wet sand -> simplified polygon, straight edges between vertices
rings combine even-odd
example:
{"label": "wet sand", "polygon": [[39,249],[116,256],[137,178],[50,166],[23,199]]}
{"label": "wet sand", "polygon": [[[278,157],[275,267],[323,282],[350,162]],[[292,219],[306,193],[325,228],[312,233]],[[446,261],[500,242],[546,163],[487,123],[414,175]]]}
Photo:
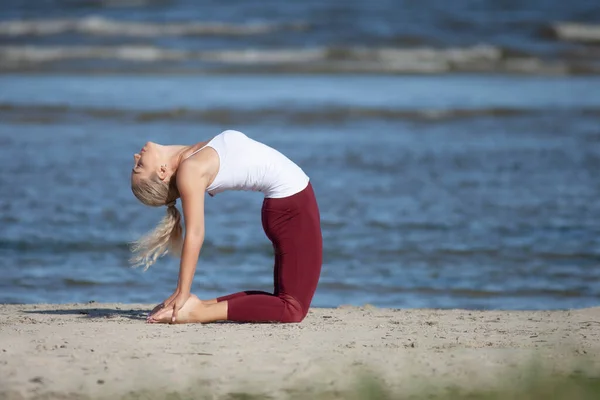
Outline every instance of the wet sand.
{"label": "wet sand", "polygon": [[118,398],[133,392],[149,397],[163,398],[165,392],[196,393],[201,397],[216,398],[240,392],[266,394],[280,399],[300,390],[342,390],[351,388],[362,374],[370,372],[390,385],[407,393],[424,389],[458,387],[467,389],[505,384],[507,375],[533,364],[551,372],[569,372],[579,368],[600,369],[600,308],[563,311],[398,310],[369,307],[342,307],[335,309],[312,309],[302,324],[247,324],[219,323],[204,325],[151,325],[144,322],[149,305],[91,303],[87,304],[21,305],[0,305],[0,398]]}

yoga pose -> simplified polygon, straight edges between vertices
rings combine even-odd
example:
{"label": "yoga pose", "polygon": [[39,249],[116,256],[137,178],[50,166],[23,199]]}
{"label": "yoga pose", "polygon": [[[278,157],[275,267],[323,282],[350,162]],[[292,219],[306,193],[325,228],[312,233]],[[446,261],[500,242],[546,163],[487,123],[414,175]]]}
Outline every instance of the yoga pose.
{"label": "yoga pose", "polygon": [[[167,252],[181,254],[178,284],[173,294],[152,310],[148,317],[148,322],[178,323],[209,322],[224,320],[251,322],[300,322],[306,316],[319,280],[322,261],[322,242],[319,211],[312,187],[307,176],[300,168],[281,153],[236,131],[228,130],[208,141],[189,146],[177,145],[166,146],[148,142],[134,158],[131,182],[132,192],[144,204],[150,206],[167,206],[167,214],[155,229],[134,243],[132,263],[147,268]],[[205,192],[212,196],[227,190],[242,190],[259,191],[265,194],[262,209],[262,225],[267,236],[273,243],[275,257],[274,268],[274,293],[247,291],[205,301],[191,294],[191,285],[205,234],[204,213]],[[175,206],[177,198],[181,200],[185,227],[185,235],[181,225],[181,215]]]}

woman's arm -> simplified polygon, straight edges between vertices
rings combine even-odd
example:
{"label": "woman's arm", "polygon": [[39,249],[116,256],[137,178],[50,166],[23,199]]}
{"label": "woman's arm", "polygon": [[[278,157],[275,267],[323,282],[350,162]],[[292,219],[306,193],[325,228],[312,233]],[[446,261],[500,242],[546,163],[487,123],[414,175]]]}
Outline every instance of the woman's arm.
{"label": "woman's arm", "polygon": [[191,163],[186,163],[180,167],[177,178],[178,189],[180,193],[184,219],[185,231],[179,274],[178,287],[180,291],[189,295],[194,275],[200,252],[205,236],[204,207],[205,191],[208,184],[208,178],[201,170]]}
{"label": "woman's arm", "polygon": [[205,228],[204,219],[204,207],[205,191],[208,184],[208,174],[204,167],[205,163],[191,162],[185,162],[179,167],[177,175],[177,185],[183,210],[185,233],[180,264],[179,277],[176,292],[177,294],[170,305],[165,305],[164,313],[172,310],[172,322],[176,322],[178,312],[189,298],[191,293],[191,288],[200,252],[204,239]]}

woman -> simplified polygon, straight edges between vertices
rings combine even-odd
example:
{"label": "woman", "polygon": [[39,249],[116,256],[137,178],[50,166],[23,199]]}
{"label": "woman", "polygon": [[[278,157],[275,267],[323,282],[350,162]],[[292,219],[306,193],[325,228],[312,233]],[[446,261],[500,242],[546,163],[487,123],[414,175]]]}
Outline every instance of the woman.
{"label": "woman", "polygon": [[[142,203],[151,206],[167,206],[167,214],[154,231],[143,237],[134,244],[133,265],[143,265],[146,269],[160,257],[170,251],[181,254],[178,284],[173,294],[151,311],[147,322],[202,323],[224,320],[252,322],[300,322],[306,316],[319,280],[322,261],[322,240],[318,207],[309,179],[299,167],[279,152],[236,131],[228,130],[208,141],[189,146],[174,145],[166,146],[148,142],[134,158],[135,162],[131,177],[132,192]],[[274,278],[274,293],[246,291],[203,302],[190,293],[196,266],[205,235],[204,218],[204,204],[205,192],[212,196],[227,190],[249,190],[262,192],[265,197],[262,208],[262,222],[266,235],[273,243],[275,255]],[[183,236],[180,213],[175,206],[178,197],[181,201],[186,230]]]}

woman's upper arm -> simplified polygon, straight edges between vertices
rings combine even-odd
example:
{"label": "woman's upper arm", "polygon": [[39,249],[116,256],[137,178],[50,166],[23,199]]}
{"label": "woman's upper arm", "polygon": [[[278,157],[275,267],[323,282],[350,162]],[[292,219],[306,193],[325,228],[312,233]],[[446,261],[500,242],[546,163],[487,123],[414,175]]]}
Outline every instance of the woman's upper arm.
{"label": "woman's upper arm", "polygon": [[204,206],[205,192],[208,185],[208,178],[206,173],[198,166],[193,163],[183,163],[178,170],[177,179],[177,185],[181,200],[184,218],[186,232],[186,236],[192,235],[204,237]]}

